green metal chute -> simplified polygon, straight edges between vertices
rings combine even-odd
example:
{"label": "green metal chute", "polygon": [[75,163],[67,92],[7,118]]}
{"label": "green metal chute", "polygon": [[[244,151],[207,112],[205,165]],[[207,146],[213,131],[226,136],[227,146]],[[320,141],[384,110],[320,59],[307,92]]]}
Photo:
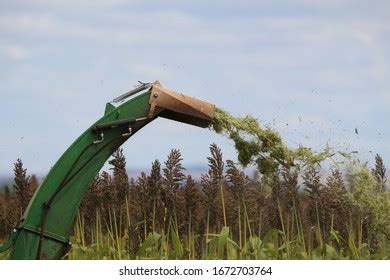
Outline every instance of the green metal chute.
{"label": "green metal chute", "polygon": [[[104,116],[85,131],[65,152],[52,168],[32,198],[23,216],[14,229],[8,241],[0,249],[11,249],[10,259],[61,259],[70,248],[69,237],[80,203],[89,185],[112,153],[128,139],[146,125],[159,116],[203,127],[207,126],[213,118],[214,112],[214,105],[162,88],[159,82],[151,84],[143,84],[138,90],[134,90],[121,97],[122,104],[117,107],[107,104]],[[135,94],[139,94],[131,99],[125,100]],[[142,89],[145,92],[139,93]]]}

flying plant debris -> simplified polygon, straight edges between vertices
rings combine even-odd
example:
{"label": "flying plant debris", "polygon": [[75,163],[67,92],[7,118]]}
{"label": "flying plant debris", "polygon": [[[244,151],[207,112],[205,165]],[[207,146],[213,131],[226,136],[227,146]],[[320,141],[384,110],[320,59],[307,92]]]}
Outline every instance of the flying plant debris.
{"label": "flying plant debris", "polygon": [[322,151],[316,154],[311,148],[300,146],[295,149],[288,148],[283,142],[281,137],[278,132],[267,126],[261,127],[257,119],[249,115],[242,117],[234,117],[222,109],[216,108],[214,120],[210,127],[216,132],[228,136],[235,144],[235,148],[238,153],[238,161],[245,167],[251,164],[255,164],[260,172],[265,175],[269,175],[282,166],[288,168],[293,166],[299,168],[308,165],[320,164],[324,160],[335,155],[328,146]]}

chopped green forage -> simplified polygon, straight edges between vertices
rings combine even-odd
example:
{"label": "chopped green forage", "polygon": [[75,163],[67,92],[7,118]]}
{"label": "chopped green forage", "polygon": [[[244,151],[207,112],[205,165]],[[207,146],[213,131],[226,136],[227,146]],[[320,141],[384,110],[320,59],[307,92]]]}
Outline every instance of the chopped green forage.
{"label": "chopped green forage", "polygon": [[227,136],[234,141],[236,149],[238,153],[238,161],[245,167],[251,164],[255,164],[260,173],[267,175],[271,174],[281,166],[288,168],[294,166],[298,168],[307,165],[312,165],[319,164],[324,160],[334,155],[329,147],[318,153],[313,152],[311,148],[300,146],[295,149],[288,148],[283,142],[281,137],[278,132],[269,127],[261,127],[257,119],[248,115],[244,117],[234,117],[222,109],[216,108],[215,116],[211,128],[216,132]]}

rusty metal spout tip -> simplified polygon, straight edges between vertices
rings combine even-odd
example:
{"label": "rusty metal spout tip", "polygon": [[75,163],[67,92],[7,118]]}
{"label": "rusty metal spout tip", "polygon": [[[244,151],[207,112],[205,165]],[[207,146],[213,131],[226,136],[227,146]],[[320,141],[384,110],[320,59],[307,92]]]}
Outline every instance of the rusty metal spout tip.
{"label": "rusty metal spout tip", "polygon": [[215,105],[180,93],[163,88],[157,80],[153,85],[149,102],[151,107],[151,114],[155,116],[157,115],[166,118],[190,124],[201,127],[208,127],[214,118],[215,110]]}

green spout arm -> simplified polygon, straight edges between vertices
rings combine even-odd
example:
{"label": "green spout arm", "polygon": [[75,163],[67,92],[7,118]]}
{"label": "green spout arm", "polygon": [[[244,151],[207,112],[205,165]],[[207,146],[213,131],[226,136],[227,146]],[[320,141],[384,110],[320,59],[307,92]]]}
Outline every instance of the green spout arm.
{"label": "green spout arm", "polygon": [[136,97],[126,101],[127,95],[119,100],[123,102],[117,107],[107,103],[105,114],[82,134],[65,152],[52,168],[32,198],[22,218],[18,223],[7,243],[0,247],[4,250],[10,248],[10,259],[60,259],[66,254],[70,247],[69,236],[81,201],[89,185],[112,153],[128,139],[150,122],[159,116],[204,127],[212,120],[214,105],[163,89],[157,81],[148,89],[142,88],[145,92],[141,93],[132,91],[131,95],[137,93]]}

